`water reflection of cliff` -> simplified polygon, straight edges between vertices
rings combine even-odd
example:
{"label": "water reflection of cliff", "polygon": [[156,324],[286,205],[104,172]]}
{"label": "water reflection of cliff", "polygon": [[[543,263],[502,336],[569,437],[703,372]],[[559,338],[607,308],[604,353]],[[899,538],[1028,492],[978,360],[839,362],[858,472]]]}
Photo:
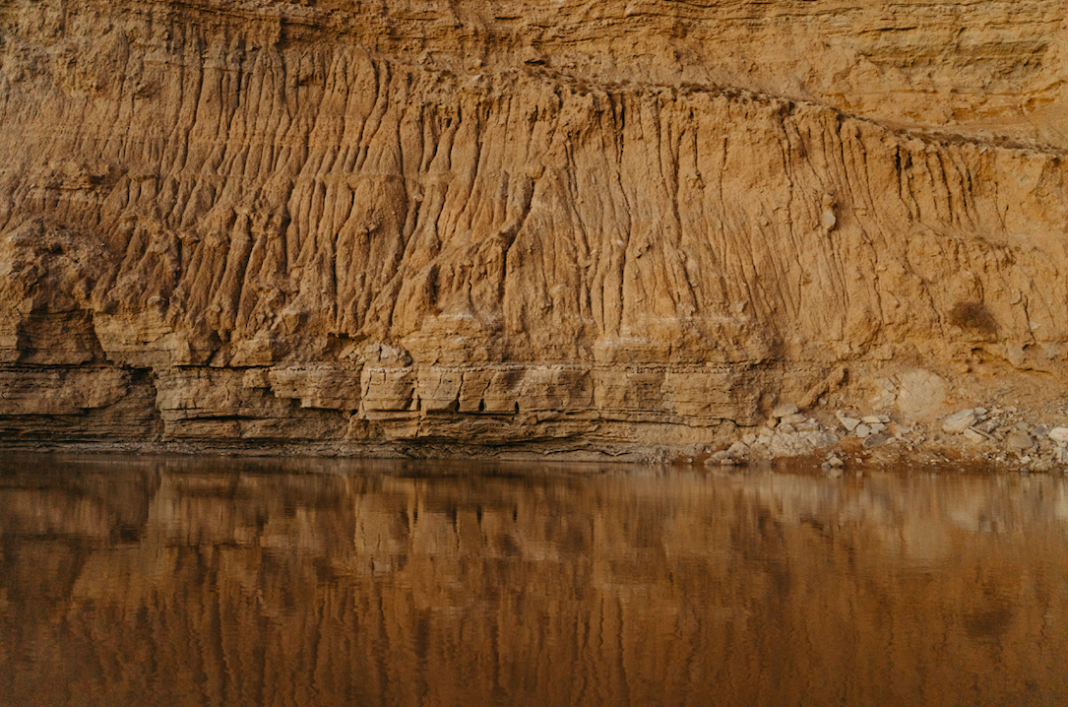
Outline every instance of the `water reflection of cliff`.
{"label": "water reflection of cliff", "polygon": [[1068,491],[1063,479],[880,477],[845,483],[802,477],[715,478],[701,473],[644,474],[616,467],[580,474],[513,466],[460,475],[457,467],[294,464],[284,467],[233,462],[53,460],[47,468],[22,456],[0,463],[0,696],[3,705],[147,705],[814,704],[1068,704],[1064,657],[1068,652]]}

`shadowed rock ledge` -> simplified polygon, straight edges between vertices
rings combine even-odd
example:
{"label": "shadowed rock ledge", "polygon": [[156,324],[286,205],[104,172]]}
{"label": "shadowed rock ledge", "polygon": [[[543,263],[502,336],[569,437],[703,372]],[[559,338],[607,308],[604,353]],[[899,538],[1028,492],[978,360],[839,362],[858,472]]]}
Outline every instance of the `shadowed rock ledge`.
{"label": "shadowed rock ledge", "polygon": [[1068,334],[1066,151],[1068,147],[1068,23],[1060,0],[940,5],[788,1],[768,3],[579,2],[124,2],[15,0],[0,11],[0,393],[0,445],[121,444],[413,455],[557,453],[584,456],[690,453],[728,442],[787,400],[815,410],[851,406],[933,421],[960,405],[1005,396],[1061,416]]}

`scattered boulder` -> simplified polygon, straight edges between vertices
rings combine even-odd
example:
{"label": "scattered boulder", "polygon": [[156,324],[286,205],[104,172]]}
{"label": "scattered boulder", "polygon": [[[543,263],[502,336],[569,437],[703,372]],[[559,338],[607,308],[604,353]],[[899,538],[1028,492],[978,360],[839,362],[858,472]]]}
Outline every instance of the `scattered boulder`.
{"label": "scattered boulder", "polygon": [[740,441],[732,444],[727,451],[730,456],[737,459],[743,459],[748,457],[750,450],[748,445]]}
{"label": "scattered boulder", "polygon": [[1018,430],[1009,434],[1006,439],[1007,444],[1013,451],[1022,452],[1028,450],[1035,446],[1034,440],[1029,433],[1022,430]]}
{"label": "scattered boulder", "polygon": [[1063,444],[1068,444],[1068,427],[1055,427],[1048,431],[1048,438],[1052,441]]}
{"label": "scattered boulder", "polygon": [[727,449],[713,453],[705,463],[706,466],[728,466],[743,465],[747,463],[750,452],[750,446],[741,441],[736,441]]}
{"label": "scattered boulder", "polygon": [[898,377],[898,392],[896,400],[897,408],[908,419],[927,419],[934,416],[944,403],[949,392],[949,385],[946,380],[931,371],[923,369],[914,369],[904,373]]}
{"label": "scattered boulder", "polygon": [[863,446],[866,448],[873,448],[881,446],[894,440],[893,436],[885,432],[879,432],[869,435],[864,441]]}
{"label": "scattered boulder", "polygon": [[980,420],[973,409],[966,409],[952,415],[945,419],[942,428],[943,431],[950,434],[960,434]]}
{"label": "scattered boulder", "polygon": [[776,407],[772,412],[771,416],[774,418],[785,418],[799,413],[800,411],[799,407],[793,403],[784,403]]}
{"label": "scattered boulder", "polygon": [[839,410],[835,415],[845,430],[849,432],[853,432],[857,426],[861,424],[861,420],[850,416]]}

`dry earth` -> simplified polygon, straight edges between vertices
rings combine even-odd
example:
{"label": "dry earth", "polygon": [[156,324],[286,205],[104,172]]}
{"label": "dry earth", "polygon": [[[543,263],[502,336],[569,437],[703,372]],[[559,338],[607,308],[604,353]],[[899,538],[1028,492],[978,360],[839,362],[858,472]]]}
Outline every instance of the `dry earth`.
{"label": "dry earth", "polygon": [[[8,447],[156,448],[280,453],[699,458],[748,437],[746,457],[808,453],[826,444],[865,444],[834,415],[884,415],[893,425],[870,449],[941,450],[1016,464],[1058,464],[1064,448],[1047,434],[1068,420],[1063,384],[1068,373],[1068,13],[1062,0],[952,3],[809,0],[669,2],[334,0],[167,1],[11,0],[0,4],[0,445]],[[945,416],[975,406],[997,411],[975,417],[976,442],[941,430]],[[807,428],[758,432],[783,402],[801,406]],[[1007,439],[1026,424],[1038,457]]]}

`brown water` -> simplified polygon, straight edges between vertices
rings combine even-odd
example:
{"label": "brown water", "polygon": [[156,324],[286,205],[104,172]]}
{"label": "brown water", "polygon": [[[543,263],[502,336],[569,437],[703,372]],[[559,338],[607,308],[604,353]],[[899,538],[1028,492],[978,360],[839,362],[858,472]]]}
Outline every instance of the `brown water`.
{"label": "brown water", "polygon": [[655,471],[631,467],[508,466],[5,456],[0,458],[0,705],[1068,705],[1068,486],[1062,478],[898,474],[837,481],[790,475],[715,476],[703,471]]}

